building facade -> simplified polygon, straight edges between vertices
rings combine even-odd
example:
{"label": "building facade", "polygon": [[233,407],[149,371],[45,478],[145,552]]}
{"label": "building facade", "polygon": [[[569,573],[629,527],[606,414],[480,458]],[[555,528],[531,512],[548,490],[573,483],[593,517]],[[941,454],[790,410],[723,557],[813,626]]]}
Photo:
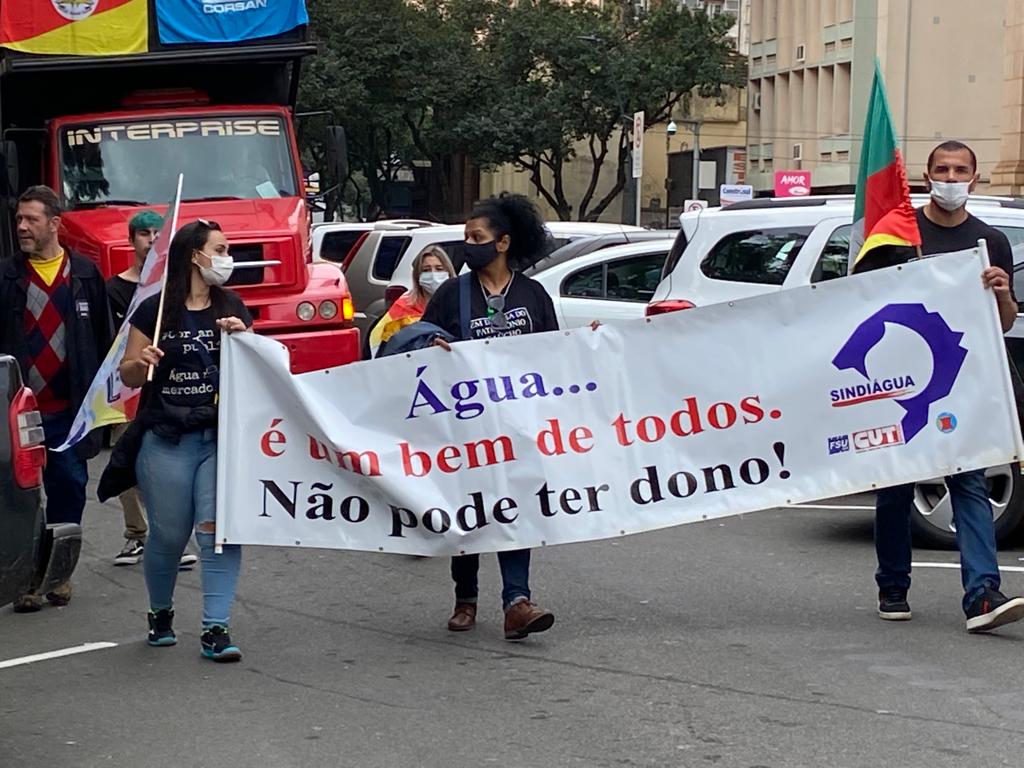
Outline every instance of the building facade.
{"label": "building facade", "polygon": [[884,75],[890,107],[912,184],[920,182],[930,150],[944,139],[960,139],[971,145],[978,155],[983,187],[989,186],[1000,152],[1007,3],[952,0],[751,0],[749,17],[748,180],[759,194],[771,194],[776,170],[810,170],[814,192],[852,192],[856,181],[867,103],[876,57]]}

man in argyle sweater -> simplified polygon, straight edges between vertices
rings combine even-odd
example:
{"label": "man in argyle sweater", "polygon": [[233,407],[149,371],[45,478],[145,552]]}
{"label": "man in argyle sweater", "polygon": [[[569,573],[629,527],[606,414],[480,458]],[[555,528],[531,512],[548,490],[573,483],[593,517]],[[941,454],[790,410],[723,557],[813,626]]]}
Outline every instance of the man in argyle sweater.
{"label": "man in argyle sweater", "polygon": [[[16,217],[17,238],[23,254],[0,263],[0,352],[12,355],[18,360],[24,380],[36,395],[48,449],[44,480],[47,523],[81,523],[86,497],[87,459],[97,454],[100,446],[100,434],[95,432],[72,448],[60,453],[51,450],[65,442],[75,416],[112,341],[110,312],[103,277],[93,262],[64,251],[58,240],[61,210],[59,199],[49,187],[30,187],[19,199]],[[69,581],[46,595],[28,594],[15,601],[16,612],[38,611],[46,600],[55,605],[66,605],[72,595]]]}

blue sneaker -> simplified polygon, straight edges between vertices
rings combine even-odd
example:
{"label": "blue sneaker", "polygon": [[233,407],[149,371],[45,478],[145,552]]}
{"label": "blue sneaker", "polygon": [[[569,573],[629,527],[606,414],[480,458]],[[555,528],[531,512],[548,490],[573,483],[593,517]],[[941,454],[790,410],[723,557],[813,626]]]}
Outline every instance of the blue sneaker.
{"label": "blue sneaker", "polygon": [[202,656],[217,662],[235,662],[241,660],[241,651],[231,640],[227,626],[215,625],[204,629],[201,638]]}
{"label": "blue sneaker", "polygon": [[174,613],[172,609],[162,609],[156,612],[150,611],[148,615],[149,631],[147,638],[147,644],[157,647],[164,646],[172,646],[176,644],[176,636],[172,628]]}

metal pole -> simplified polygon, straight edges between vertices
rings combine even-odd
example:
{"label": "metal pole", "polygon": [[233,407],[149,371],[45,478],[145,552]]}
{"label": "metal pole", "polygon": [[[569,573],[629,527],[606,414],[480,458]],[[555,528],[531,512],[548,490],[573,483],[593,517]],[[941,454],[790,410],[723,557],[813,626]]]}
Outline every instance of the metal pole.
{"label": "metal pole", "polygon": [[671,134],[666,126],[666,139],[665,146],[666,150],[665,155],[666,161],[665,190],[665,229],[670,229],[670,208],[669,204],[670,190],[670,144]]}
{"label": "metal pole", "polygon": [[700,158],[700,145],[699,141],[700,129],[700,121],[692,121],[694,141],[693,146],[692,193],[693,200],[699,199],[699,180]]}
{"label": "metal pole", "polygon": [[636,199],[635,216],[635,223],[637,226],[641,226],[641,190],[642,177],[637,177],[635,180],[635,195]]}

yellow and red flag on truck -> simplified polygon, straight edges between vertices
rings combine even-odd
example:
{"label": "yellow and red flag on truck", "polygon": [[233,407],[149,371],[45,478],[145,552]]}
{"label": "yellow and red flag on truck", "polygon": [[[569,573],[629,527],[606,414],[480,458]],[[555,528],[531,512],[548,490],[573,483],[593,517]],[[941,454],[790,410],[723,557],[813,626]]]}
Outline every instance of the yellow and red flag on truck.
{"label": "yellow and red flag on truck", "polygon": [[0,0],[0,47],[27,53],[37,54],[102,56],[144,52],[148,50],[148,0]]}

